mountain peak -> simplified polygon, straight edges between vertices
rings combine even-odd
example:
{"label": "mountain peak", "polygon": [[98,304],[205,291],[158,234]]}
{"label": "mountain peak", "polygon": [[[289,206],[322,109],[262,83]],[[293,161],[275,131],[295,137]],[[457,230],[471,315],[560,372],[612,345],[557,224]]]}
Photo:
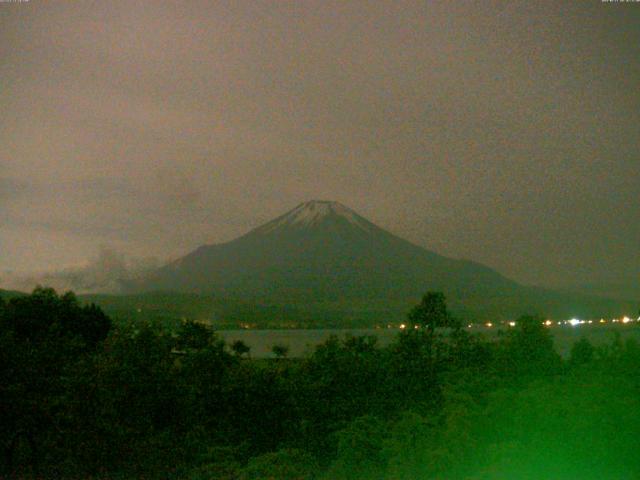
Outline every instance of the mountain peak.
{"label": "mountain peak", "polygon": [[281,216],[255,230],[256,233],[268,233],[280,229],[289,227],[298,228],[303,228],[315,226],[331,219],[341,219],[358,228],[366,232],[371,231],[373,225],[348,207],[336,201],[320,200],[312,200],[301,203],[293,209]]}

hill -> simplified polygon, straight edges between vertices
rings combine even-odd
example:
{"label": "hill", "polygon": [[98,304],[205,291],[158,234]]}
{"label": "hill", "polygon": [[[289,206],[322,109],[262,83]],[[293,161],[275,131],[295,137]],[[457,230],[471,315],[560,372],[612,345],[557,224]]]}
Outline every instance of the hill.
{"label": "hill", "polygon": [[25,293],[18,291],[12,290],[0,289],[0,298],[4,299],[6,301],[10,300],[11,298],[25,295]]}

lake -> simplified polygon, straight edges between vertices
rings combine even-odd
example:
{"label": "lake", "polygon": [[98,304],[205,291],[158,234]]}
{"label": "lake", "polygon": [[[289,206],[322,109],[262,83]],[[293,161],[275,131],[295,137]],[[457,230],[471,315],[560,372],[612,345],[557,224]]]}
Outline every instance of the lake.
{"label": "lake", "polygon": [[[255,358],[272,358],[271,347],[275,344],[289,346],[289,356],[299,357],[313,351],[316,346],[326,341],[331,335],[335,335],[342,339],[349,335],[356,336],[372,335],[377,337],[379,345],[384,346],[392,343],[401,330],[395,329],[345,329],[307,330],[303,329],[277,330],[244,329],[238,330],[221,330],[217,332],[228,344],[239,339],[251,348],[251,356]],[[572,345],[583,336],[596,346],[610,343],[618,332],[623,340],[633,338],[640,342],[640,325],[636,324],[622,325],[586,325],[576,326],[565,325],[549,327],[553,335],[556,349],[562,356],[567,357]],[[479,334],[489,338],[496,338],[500,329],[481,326],[475,326],[466,330],[474,334]]]}

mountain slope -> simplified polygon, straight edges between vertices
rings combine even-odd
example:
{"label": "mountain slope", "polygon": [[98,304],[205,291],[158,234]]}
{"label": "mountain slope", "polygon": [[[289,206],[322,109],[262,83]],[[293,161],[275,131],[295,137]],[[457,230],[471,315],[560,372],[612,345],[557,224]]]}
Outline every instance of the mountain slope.
{"label": "mountain slope", "polygon": [[148,276],[138,286],[145,290],[154,290],[233,293],[284,300],[309,298],[334,300],[338,298],[368,297],[375,295],[408,297],[418,294],[427,287],[456,291],[517,288],[517,284],[486,267],[472,262],[453,260],[425,250],[382,229],[337,202],[312,201],[300,205],[291,211],[231,242],[204,246]]}
{"label": "mountain slope", "polygon": [[230,242],[204,246],[129,285],[131,292],[154,291],[191,292],[249,299],[263,303],[281,305],[330,305],[332,310],[356,308],[362,311],[363,305],[377,305],[379,317],[400,318],[425,290],[440,290],[446,293],[452,308],[465,316],[488,318],[512,318],[526,311],[539,311],[547,314],[584,313],[617,308],[615,304],[604,300],[594,301],[584,296],[569,297],[553,292],[522,286],[491,269],[475,262],[450,259],[408,242],[375,225],[340,203],[316,200],[300,204],[292,210]]}

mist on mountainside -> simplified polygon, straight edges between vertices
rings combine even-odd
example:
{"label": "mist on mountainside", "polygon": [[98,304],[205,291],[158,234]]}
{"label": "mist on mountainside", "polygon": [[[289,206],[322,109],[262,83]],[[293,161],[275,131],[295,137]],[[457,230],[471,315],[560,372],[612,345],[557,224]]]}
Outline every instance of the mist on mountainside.
{"label": "mist on mountainside", "polygon": [[100,246],[97,254],[84,265],[69,267],[56,271],[24,273],[16,273],[8,271],[0,272],[0,284],[3,288],[24,291],[30,291],[38,285],[47,285],[61,291],[73,290],[79,293],[123,293],[125,283],[153,270],[160,265],[160,261],[154,257],[144,259],[129,257],[124,253],[106,246]]}

